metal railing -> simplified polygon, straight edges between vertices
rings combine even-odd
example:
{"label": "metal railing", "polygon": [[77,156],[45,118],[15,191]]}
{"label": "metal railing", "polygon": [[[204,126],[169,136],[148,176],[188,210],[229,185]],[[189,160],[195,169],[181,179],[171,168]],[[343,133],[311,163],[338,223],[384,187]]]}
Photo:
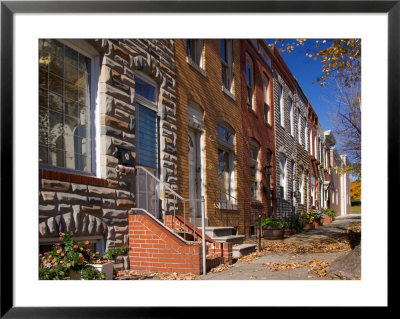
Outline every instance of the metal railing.
{"label": "metal railing", "polygon": [[[145,210],[156,218],[161,219],[166,227],[166,215],[173,215],[172,226],[172,231],[181,237],[186,241],[198,242],[196,235],[196,228],[200,226],[196,226],[196,213],[193,219],[194,223],[192,223],[194,226],[191,234],[187,232],[188,227],[186,227],[187,209],[188,209],[190,218],[190,203],[201,203],[201,217],[202,239],[203,261],[203,272],[206,273],[206,254],[205,231],[205,198],[186,199],[181,196],[166,183],[162,181],[147,169],[141,166],[136,166],[136,181],[137,207]],[[181,206],[183,210],[183,233],[179,230],[176,229],[176,215]]]}

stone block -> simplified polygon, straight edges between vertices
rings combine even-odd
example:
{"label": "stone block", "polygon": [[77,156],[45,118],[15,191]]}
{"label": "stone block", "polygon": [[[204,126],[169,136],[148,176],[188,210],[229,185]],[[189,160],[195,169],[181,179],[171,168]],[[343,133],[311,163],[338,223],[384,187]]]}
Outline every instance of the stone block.
{"label": "stone block", "polygon": [[115,219],[127,218],[127,210],[108,209],[104,209],[103,207],[103,216],[104,218]]}
{"label": "stone block", "polygon": [[116,202],[114,199],[103,198],[102,203],[103,201],[103,203],[102,207],[113,208],[115,208]]}
{"label": "stone block", "polygon": [[79,184],[71,183],[71,186],[72,192],[79,194],[81,194],[82,195],[87,193],[87,185],[81,184]]}
{"label": "stone block", "polygon": [[57,194],[57,198],[59,202],[70,203],[74,204],[77,203],[83,204],[87,203],[87,196],[77,195],[79,194],[64,193],[58,192]]}
{"label": "stone block", "polygon": [[70,184],[69,182],[65,182],[54,180],[41,179],[41,186],[42,190],[58,191],[65,192],[69,190],[70,188]]}
{"label": "stone block", "polygon": [[99,206],[86,206],[82,205],[81,207],[81,211],[87,214],[98,216],[102,215],[101,214],[101,207]]}
{"label": "stone block", "polygon": [[68,204],[59,204],[58,207],[58,211],[59,213],[63,213],[72,212],[72,206]]}
{"label": "stone block", "polygon": [[55,192],[43,191],[41,192],[42,200],[42,201],[46,203],[53,202],[54,202],[55,198],[55,194],[56,194]]}
{"label": "stone block", "polygon": [[133,201],[129,199],[118,199],[117,198],[116,203],[117,208],[129,208],[136,207],[136,203]]}
{"label": "stone block", "polygon": [[113,189],[102,187],[92,186],[88,186],[88,191],[90,195],[101,197],[110,198],[115,198],[115,190]]}

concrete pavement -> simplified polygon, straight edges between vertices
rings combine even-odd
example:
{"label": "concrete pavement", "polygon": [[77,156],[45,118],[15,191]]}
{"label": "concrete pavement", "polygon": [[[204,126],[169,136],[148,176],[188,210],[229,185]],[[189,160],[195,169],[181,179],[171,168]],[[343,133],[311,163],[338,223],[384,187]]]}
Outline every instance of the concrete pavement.
{"label": "concrete pavement", "polygon": [[[276,263],[280,262],[295,263],[307,263],[313,260],[326,261],[333,261],[337,258],[346,254],[346,252],[331,252],[327,253],[308,253],[304,254],[286,253],[269,253],[254,260],[250,263],[243,263],[239,261],[232,266],[232,268],[216,273],[209,273],[205,276],[199,276],[199,279],[206,280],[326,280],[326,277],[321,277],[309,271],[307,267],[281,271],[275,271],[264,265],[267,263]],[[333,224],[328,224],[302,234],[296,234],[281,241],[287,243],[291,242],[304,243],[312,242],[314,240],[330,238],[343,232],[348,229],[351,224],[361,220],[361,215],[350,215],[342,217],[337,217]]]}

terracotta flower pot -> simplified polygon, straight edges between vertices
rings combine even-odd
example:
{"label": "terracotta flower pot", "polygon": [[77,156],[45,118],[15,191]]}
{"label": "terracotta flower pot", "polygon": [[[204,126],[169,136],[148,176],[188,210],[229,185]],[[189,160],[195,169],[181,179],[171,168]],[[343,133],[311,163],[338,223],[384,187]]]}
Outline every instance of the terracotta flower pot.
{"label": "terracotta flower pot", "polygon": [[307,222],[304,222],[303,227],[304,230],[311,230],[315,228],[314,225]]}

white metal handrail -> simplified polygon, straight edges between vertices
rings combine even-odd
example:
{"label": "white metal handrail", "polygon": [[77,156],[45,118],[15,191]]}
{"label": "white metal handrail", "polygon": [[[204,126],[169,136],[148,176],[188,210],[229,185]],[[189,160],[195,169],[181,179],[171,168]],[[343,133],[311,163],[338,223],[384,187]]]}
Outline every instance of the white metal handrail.
{"label": "white metal handrail", "polygon": [[[203,196],[201,199],[196,198],[190,199],[184,198],[180,195],[174,190],[166,183],[162,181],[147,169],[141,166],[136,166],[136,186],[137,197],[138,197],[136,201],[138,208],[145,210],[151,214],[148,208],[149,202],[149,194],[148,175],[156,182],[158,182],[154,184],[154,216],[157,214],[158,208],[157,204],[160,198],[159,195],[161,188],[166,189],[171,193],[173,201],[173,227],[172,231],[176,234],[175,225],[177,206],[178,199],[182,201],[183,203],[184,240],[186,241],[186,203],[189,202],[202,203],[201,208],[202,237],[202,244],[203,266],[203,274],[206,274],[206,258],[205,223],[205,200]],[[141,170],[145,173],[145,185],[146,207],[139,207],[140,203],[139,180],[139,176]],[[197,242],[196,237],[196,216],[194,216],[193,241]],[[166,214],[165,210],[162,209],[163,215],[164,226],[166,222]],[[163,197],[164,201],[167,198]]]}

